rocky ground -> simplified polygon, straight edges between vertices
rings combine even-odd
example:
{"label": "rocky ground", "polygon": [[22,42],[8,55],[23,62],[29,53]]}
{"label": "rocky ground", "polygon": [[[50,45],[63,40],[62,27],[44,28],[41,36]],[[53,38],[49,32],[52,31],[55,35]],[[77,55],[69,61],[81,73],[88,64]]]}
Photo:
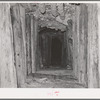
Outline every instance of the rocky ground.
{"label": "rocky ground", "polygon": [[31,75],[30,77],[27,78],[29,79],[27,79],[25,84],[24,84],[23,88],[84,88],[82,85],[77,82],[77,80],[69,79],[65,80],[59,79],[53,79],[45,77],[43,78],[35,78],[34,76],[34,79]]}

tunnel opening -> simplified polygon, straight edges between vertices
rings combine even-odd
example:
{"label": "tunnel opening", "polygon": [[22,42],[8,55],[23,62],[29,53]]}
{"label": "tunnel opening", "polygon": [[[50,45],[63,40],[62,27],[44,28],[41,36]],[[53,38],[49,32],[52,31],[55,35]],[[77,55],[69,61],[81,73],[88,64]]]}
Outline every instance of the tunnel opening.
{"label": "tunnel opening", "polygon": [[[72,20],[69,20],[67,22],[68,25],[65,25],[68,28],[65,33],[58,29],[55,29],[54,26],[53,26],[55,22],[52,23],[52,21],[50,20],[49,24],[47,25],[50,26],[51,28],[43,27],[41,29],[38,29],[38,27],[39,25],[42,26],[43,25],[46,26],[46,25],[43,24],[46,22],[47,23],[48,20],[45,21],[43,20],[42,22],[44,22],[44,23],[42,23],[42,25],[40,25],[40,23],[39,23],[39,19],[37,20],[38,19],[32,16],[30,17],[30,15],[26,14],[27,16],[26,18],[27,19],[27,22],[26,22],[26,28],[27,29],[25,33],[26,33],[26,37],[27,37],[26,41],[23,42],[23,43],[26,42],[26,52],[27,54],[26,55],[27,57],[26,57],[27,59],[25,59],[26,60],[26,66],[27,66],[27,75],[29,75],[29,73],[37,73],[37,70],[39,65],[39,69],[46,69],[47,71],[44,71],[42,74],[45,74],[45,76],[47,76],[47,74],[50,74],[50,75],[55,75],[55,74],[58,75],[58,74],[62,76],[63,79],[64,75],[69,75],[69,73],[73,74],[74,75],[74,74],[77,74],[77,71],[79,70],[77,67],[79,66],[77,65],[79,62],[85,63],[81,61],[84,58],[84,54],[83,54],[84,51],[83,51],[80,48],[82,48],[84,50],[84,47],[86,51],[86,48],[85,47],[88,46],[85,43],[83,43],[87,38],[85,38],[83,39],[82,36],[84,36],[85,37],[85,35],[84,34],[86,34],[84,33],[86,30],[83,32],[83,30],[84,28],[83,27],[82,24],[79,23],[82,21],[82,23],[84,23],[84,20],[81,20],[81,18],[79,17],[80,18],[79,21],[78,21],[73,24],[72,22]],[[84,78],[85,75],[84,75],[84,72],[83,71],[80,71],[81,74],[80,74],[80,80],[82,76]],[[71,69],[72,71],[74,71],[74,74],[70,72],[68,69]],[[14,56],[17,57],[18,55],[20,58],[19,53],[17,55],[15,51],[15,55]],[[21,68],[21,66],[20,63],[18,62],[18,67]],[[54,69],[52,70],[52,73],[50,72],[51,70],[49,72],[48,69]],[[22,49],[20,49],[20,52],[22,52],[22,55],[24,50],[22,51]],[[62,29],[62,27],[60,26],[60,24],[57,24],[60,27],[60,29]],[[62,72],[60,71],[58,72],[58,70],[57,69],[59,69],[62,70]],[[80,33],[81,33],[81,30],[84,34],[81,35]],[[18,32],[18,38],[20,38],[20,36]],[[78,52],[81,56],[79,56],[79,55],[77,56]],[[12,21],[12,25],[14,22],[13,22],[13,19],[11,21]],[[78,23],[78,25],[75,24]],[[38,31],[39,31],[39,34],[38,34]],[[39,36],[39,39],[38,39],[38,36]],[[56,70],[56,73],[55,73],[55,70]],[[22,47],[21,45],[20,48]],[[81,40],[83,40],[83,42]],[[16,46],[15,44],[14,46]],[[76,49],[77,51],[75,51]],[[74,53],[73,51],[75,51]],[[78,56],[80,57],[78,58]],[[75,63],[73,64],[73,62]],[[83,64],[85,66],[85,64]],[[75,66],[73,67],[73,65]],[[19,28],[22,31],[22,30]],[[23,44],[20,44],[23,45]],[[80,70],[82,69],[83,67]],[[76,77],[77,75],[75,76]],[[22,24],[24,26],[24,25]],[[39,44],[38,43],[39,42]],[[85,44],[85,46],[84,45]]]}
{"label": "tunnel opening", "polygon": [[57,30],[48,28],[44,27],[46,28],[41,28],[41,30],[39,32],[39,48],[40,54],[41,64],[39,69],[67,69],[68,60],[67,57],[68,54],[66,53],[68,53],[67,50],[68,49],[64,39],[65,35],[65,32],[60,31],[62,30]]}
{"label": "tunnel opening", "polygon": [[[71,63],[73,63],[72,59],[72,55],[73,55],[71,51],[70,52],[71,47],[70,49],[70,43],[69,43],[70,41],[68,35],[69,30],[66,27],[66,31],[62,31],[59,29],[44,27],[39,26],[38,29],[39,29],[38,34],[39,49],[38,49],[40,53],[39,54],[40,64],[36,72],[36,73],[32,74],[35,76],[33,77],[40,78],[44,78],[44,77],[52,79],[76,79],[73,74],[74,74],[73,72],[73,68],[71,67],[73,67]],[[73,41],[73,40],[71,41],[72,43]]]}

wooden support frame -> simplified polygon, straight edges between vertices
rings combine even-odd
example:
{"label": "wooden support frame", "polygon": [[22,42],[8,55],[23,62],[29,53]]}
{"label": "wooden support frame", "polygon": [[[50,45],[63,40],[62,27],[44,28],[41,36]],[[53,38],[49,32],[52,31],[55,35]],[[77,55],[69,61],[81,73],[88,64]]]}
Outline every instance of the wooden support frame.
{"label": "wooden support frame", "polygon": [[87,68],[88,82],[88,87],[91,88],[98,88],[99,86],[99,76],[100,78],[99,73],[100,75],[99,70],[99,59],[100,59],[99,55],[98,55],[100,51],[99,50],[100,46],[99,48],[99,38],[100,38],[99,34],[100,34],[98,29],[99,29],[98,25],[99,26],[98,22],[100,22],[98,16],[99,18],[98,13],[99,15],[98,11],[98,7],[97,4],[88,4],[88,56],[87,60],[88,60],[87,66],[88,64]]}
{"label": "wooden support frame", "polygon": [[1,54],[0,59],[0,87],[3,88],[16,88],[17,86],[17,82],[16,69],[14,60],[14,56],[13,43],[13,36],[12,25],[11,21],[10,8],[10,4],[6,3],[8,4],[2,3],[4,4],[0,3],[0,20],[1,18],[0,27],[0,56]]}
{"label": "wooden support frame", "polygon": [[78,80],[80,84],[83,84],[86,88],[87,86],[87,47],[88,43],[87,45],[88,28],[88,16],[87,11],[88,13],[87,9],[87,6],[84,4],[79,5],[81,6],[75,6],[76,13],[75,14],[73,21],[74,21],[73,26],[74,24],[73,29],[73,33],[74,31],[73,36],[74,43],[73,48],[74,51],[73,56],[73,62],[74,70],[74,74]]}
{"label": "wooden support frame", "polygon": [[99,48],[98,57],[98,69],[99,81],[99,89],[100,87],[100,2],[98,5],[97,3],[98,11],[98,17],[97,15],[98,21],[98,50]]}
{"label": "wooden support frame", "polygon": [[[74,24],[73,31],[75,31],[75,33],[73,33],[74,41],[74,45],[73,49],[74,49],[73,57],[74,61],[73,60],[74,70],[74,75],[78,77],[79,83],[81,83],[90,88],[99,88],[100,86],[100,34],[99,36],[100,30],[100,5],[94,4],[88,4],[88,6],[84,4],[80,4],[80,8],[78,7],[76,7],[77,12],[74,18]],[[0,51],[2,56],[1,55],[0,62],[1,60],[0,67],[0,87],[21,87],[25,82],[27,74],[26,72],[27,68],[26,61],[27,61],[26,54],[26,44],[25,19],[25,10],[21,5],[17,4],[12,8],[13,13],[12,14],[12,22],[11,24],[10,11],[10,5],[8,4],[1,4],[0,8],[0,12],[2,13],[3,11],[3,15],[1,13],[0,17],[2,19],[2,23],[0,23],[0,28],[1,32],[0,37],[1,42],[0,43],[1,47]],[[31,16],[31,22],[30,20],[31,26],[31,33],[30,31],[31,38],[30,43],[31,41],[31,47],[32,59],[30,62],[31,63],[32,61],[32,66],[28,66],[29,71],[28,74],[30,73],[34,73],[36,72],[36,68],[38,61],[37,62],[38,38],[38,33],[37,31],[38,27],[38,23],[37,19],[33,16]],[[14,60],[14,56],[15,58],[15,63]],[[30,71],[31,69],[32,68],[32,72]],[[31,58],[27,58],[30,59],[31,59]],[[5,24],[5,28],[4,26]],[[14,45],[13,44],[14,41]]]}
{"label": "wooden support frame", "polygon": [[14,45],[14,52],[15,56],[14,54],[15,59],[16,69],[17,75],[16,73],[17,77],[17,83],[18,87],[22,87],[20,86],[24,85],[26,78],[26,41],[25,43],[26,39],[25,26],[25,10],[20,4],[16,4],[16,5],[12,7],[12,23],[13,33],[14,41],[13,39]]}
{"label": "wooden support frame", "polygon": [[37,32],[38,24],[37,20],[32,14],[31,16],[31,48],[32,62],[32,73],[35,73],[36,71],[36,57],[37,43],[37,38],[38,30]]}
{"label": "wooden support frame", "polygon": [[27,14],[25,15],[26,27],[25,29],[27,30],[25,30],[26,34],[26,60],[27,72],[27,76],[31,74],[32,72],[32,66],[31,53],[31,16]]}
{"label": "wooden support frame", "polygon": [[[99,40],[100,38],[99,33],[100,15],[99,15],[100,13],[98,9],[100,9],[100,6],[96,4],[80,4],[80,10],[79,12],[77,8],[76,7],[77,11],[75,12],[79,13],[76,15],[76,17],[77,18],[73,19],[78,21],[75,21],[77,26],[75,29],[78,29],[75,31],[77,35],[72,37],[74,37],[74,42],[75,44],[73,45],[77,45],[78,49],[76,47],[75,52],[73,56],[74,58],[74,75],[75,73],[79,81],[79,83],[83,84],[85,87],[92,88],[96,88],[100,87],[100,71],[99,64],[100,66],[99,60],[100,58],[98,54],[99,54],[100,44]],[[77,15],[79,14],[79,18]],[[78,20],[79,19],[81,20]],[[79,37],[76,37],[77,36]],[[76,41],[77,40],[79,41]],[[79,74],[76,74],[77,73]]]}

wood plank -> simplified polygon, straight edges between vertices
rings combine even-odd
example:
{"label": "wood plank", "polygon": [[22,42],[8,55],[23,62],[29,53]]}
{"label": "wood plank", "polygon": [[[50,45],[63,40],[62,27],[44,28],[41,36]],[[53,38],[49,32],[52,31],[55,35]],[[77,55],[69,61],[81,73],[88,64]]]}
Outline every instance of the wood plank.
{"label": "wood plank", "polygon": [[76,66],[76,72],[75,70],[76,75],[74,75],[78,77],[76,78],[79,78],[79,72],[80,62],[79,58],[80,60],[79,55],[80,57],[79,50],[79,46],[80,48],[79,43],[80,45],[79,37],[79,33],[80,35],[79,30],[79,25],[80,19],[79,21],[80,13],[80,8],[81,7],[77,6],[76,10],[77,14],[76,12],[77,17],[76,15],[77,23],[77,29],[76,27],[77,31],[77,35],[76,33],[77,37],[77,49],[76,47],[77,51],[76,59],[77,57]]}
{"label": "wood plank", "polygon": [[36,47],[37,43],[37,19],[36,21],[35,17],[31,16],[31,46],[32,60],[32,73],[35,73],[36,71],[36,49],[37,45]]}
{"label": "wood plank", "polygon": [[0,17],[1,21],[0,26],[0,48],[1,46],[0,51],[0,56],[1,54],[0,59],[0,87],[3,88],[13,88],[17,87],[17,82],[16,73],[16,69],[14,63],[14,58],[13,43],[13,35],[11,21],[10,9],[10,5],[8,4],[2,4],[1,2],[0,7],[0,14],[1,12]]}
{"label": "wood plank", "polygon": [[31,16],[27,14],[25,17],[26,23],[26,31],[25,29],[26,35],[26,61],[27,71],[27,75],[31,74],[32,72],[32,65],[31,52]]}
{"label": "wood plank", "polygon": [[99,70],[98,65],[99,67],[98,63],[99,65],[98,60],[98,53],[99,55],[98,51],[99,53],[98,49],[99,50],[98,46],[99,48],[98,41],[98,33],[99,35],[98,30],[98,11],[97,4],[90,4],[92,5],[88,4],[88,66],[87,70],[88,78],[88,87],[91,88],[95,88],[99,87],[99,72],[98,72]]}
{"label": "wood plank", "polygon": [[79,68],[78,71],[79,69],[79,83],[81,83],[86,86],[86,82],[87,78],[86,79],[87,75],[86,76],[87,72],[86,74],[87,66],[87,45],[86,47],[87,43],[87,30],[88,32],[87,28],[88,22],[87,18],[88,16],[84,13],[87,13],[87,8],[86,10],[87,6],[85,4],[81,4],[80,9],[80,15],[79,19],[80,17],[79,22],[80,20],[79,25],[79,34],[80,32],[79,37],[79,66],[78,64]]}
{"label": "wood plank", "polygon": [[[77,34],[77,27],[78,27],[77,23],[78,25],[77,20],[78,16],[77,11],[77,7],[75,5],[75,13],[73,17],[73,69],[75,77],[77,77],[77,58],[78,54],[77,49],[78,51],[77,44],[77,39],[78,41]],[[78,20],[79,20],[79,19],[78,18]]]}
{"label": "wood plank", "polygon": [[21,15],[23,14],[20,14],[25,12],[23,8],[22,10],[20,7],[20,4],[15,4],[17,5],[13,7],[12,10],[13,23],[13,27],[14,41],[15,53],[16,65],[17,73],[18,87],[20,87],[24,84],[26,76],[25,78],[25,58],[24,53],[23,53],[25,48],[24,48],[23,33],[25,31],[21,31],[25,29],[23,28],[22,30],[23,25],[22,27],[21,20]]}
{"label": "wood plank", "polygon": [[98,54],[99,58],[98,65],[99,63],[98,67],[99,67],[98,69],[99,73],[99,87],[100,89],[100,34],[99,35],[100,31],[100,4],[97,4],[98,10],[98,14],[97,19],[98,17],[98,39],[99,45],[98,43],[99,47],[98,45],[99,50]]}
{"label": "wood plank", "polygon": [[22,40],[23,44],[22,47],[23,45],[22,49],[23,48],[22,54],[23,62],[23,66],[24,76],[25,80],[27,76],[27,72],[26,61],[26,36],[25,27],[26,29],[25,22],[25,10],[22,6],[18,6],[20,7],[20,22],[22,29],[21,27],[22,34],[22,38],[23,42]]}

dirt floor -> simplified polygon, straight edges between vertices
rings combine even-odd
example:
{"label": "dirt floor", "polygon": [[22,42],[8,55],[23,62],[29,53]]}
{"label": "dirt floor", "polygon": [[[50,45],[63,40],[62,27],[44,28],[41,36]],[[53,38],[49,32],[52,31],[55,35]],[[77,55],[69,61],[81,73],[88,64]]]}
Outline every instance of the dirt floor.
{"label": "dirt floor", "polygon": [[29,79],[26,80],[26,82],[22,88],[84,88],[82,85],[77,82],[77,80],[69,79],[64,80],[60,79],[53,79],[55,78],[52,79],[47,77],[39,78],[34,77],[34,78],[31,76],[27,78]]}

